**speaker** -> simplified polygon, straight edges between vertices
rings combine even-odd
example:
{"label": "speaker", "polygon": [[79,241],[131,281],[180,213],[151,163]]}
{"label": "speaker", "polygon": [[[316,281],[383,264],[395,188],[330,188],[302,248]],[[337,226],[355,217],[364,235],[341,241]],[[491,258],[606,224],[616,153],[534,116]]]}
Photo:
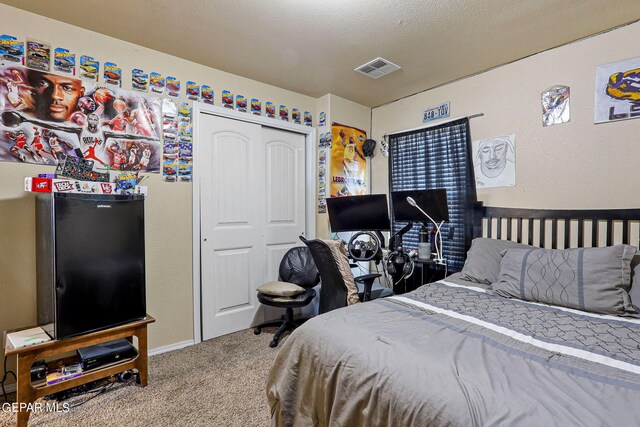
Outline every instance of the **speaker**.
{"label": "speaker", "polygon": [[394,251],[389,254],[386,265],[387,273],[393,276],[399,275],[402,279],[410,276],[413,270],[413,261],[410,256],[406,253],[402,251]]}

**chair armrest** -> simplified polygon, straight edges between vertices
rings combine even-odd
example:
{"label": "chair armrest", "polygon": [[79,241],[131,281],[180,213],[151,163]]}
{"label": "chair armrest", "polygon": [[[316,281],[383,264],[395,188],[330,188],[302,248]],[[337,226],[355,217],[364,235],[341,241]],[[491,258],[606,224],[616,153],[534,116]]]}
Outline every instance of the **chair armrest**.
{"label": "chair armrest", "polygon": [[373,283],[376,279],[382,276],[381,274],[368,274],[356,277],[353,279],[358,282],[362,282],[364,285],[364,293],[363,302],[371,300],[371,294]]}

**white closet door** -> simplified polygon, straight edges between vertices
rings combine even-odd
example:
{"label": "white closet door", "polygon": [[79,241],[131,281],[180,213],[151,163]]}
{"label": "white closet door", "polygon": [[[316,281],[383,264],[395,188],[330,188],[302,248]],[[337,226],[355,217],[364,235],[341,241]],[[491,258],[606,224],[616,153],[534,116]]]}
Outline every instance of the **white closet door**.
{"label": "white closet door", "polygon": [[303,135],[270,128],[263,128],[262,134],[265,151],[266,181],[266,205],[264,221],[265,227],[265,241],[267,276],[267,280],[276,280],[280,261],[287,250],[293,247],[302,245],[299,236],[305,233],[305,139]]}
{"label": "white closet door", "polygon": [[304,136],[265,128],[258,125],[202,113],[198,133],[201,181],[201,254],[202,338],[208,339],[247,328],[263,320],[256,295],[256,288],[266,281],[275,279],[282,254],[290,247],[294,246],[298,235],[305,230],[304,199]]}

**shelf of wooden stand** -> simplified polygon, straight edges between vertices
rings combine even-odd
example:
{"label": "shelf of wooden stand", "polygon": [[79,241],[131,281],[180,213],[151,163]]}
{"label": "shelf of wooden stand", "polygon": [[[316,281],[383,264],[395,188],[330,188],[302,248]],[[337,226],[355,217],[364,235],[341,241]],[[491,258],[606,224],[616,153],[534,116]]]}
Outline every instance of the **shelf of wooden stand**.
{"label": "shelf of wooden stand", "polygon": [[[17,387],[16,394],[18,403],[32,403],[38,398],[126,371],[126,370],[137,369],[139,374],[138,378],[139,384],[143,387],[147,385],[148,372],[147,367],[148,358],[147,353],[147,325],[156,321],[153,317],[147,315],[144,319],[104,330],[94,332],[62,340],[54,340],[31,346],[15,349],[6,338],[6,333],[11,331],[5,332],[5,356],[17,355]],[[63,354],[77,349],[115,340],[121,338],[127,338],[131,340],[134,335],[138,340],[138,355],[133,358],[115,362],[110,365],[89,370],[80,376],[49,385],[48,384],[31,384],[31,367],[35,361]],[[17,423],[19,427],[27,427],[29,413],[26,409],[17,413]]]}

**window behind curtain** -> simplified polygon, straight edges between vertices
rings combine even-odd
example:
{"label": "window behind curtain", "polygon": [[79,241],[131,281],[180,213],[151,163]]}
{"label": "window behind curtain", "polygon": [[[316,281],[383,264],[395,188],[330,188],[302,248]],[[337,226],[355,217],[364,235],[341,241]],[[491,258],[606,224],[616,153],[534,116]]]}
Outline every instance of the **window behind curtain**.
{"label": "window behind curtain", "polygon": [[[389,141],[389,167],[390,191],[414,190],[443,188],[447,190],[449,221],[442,226],[444,255],[447,261],[449,272],[461,271],[473,234],[473,208],[477,200],[471,155],[471,148],[469,122],[466,118],[425,129],[392,135]],[[417,248],[419,226],[417,222],[412,229],[404,235],[403,242],[405,248]],[[408,223],[394,220],[392,232],[397,232]],[[451,226],[455,227],[453,239],[446,238]],[[428,214],[429,206],[421,206]]]}

